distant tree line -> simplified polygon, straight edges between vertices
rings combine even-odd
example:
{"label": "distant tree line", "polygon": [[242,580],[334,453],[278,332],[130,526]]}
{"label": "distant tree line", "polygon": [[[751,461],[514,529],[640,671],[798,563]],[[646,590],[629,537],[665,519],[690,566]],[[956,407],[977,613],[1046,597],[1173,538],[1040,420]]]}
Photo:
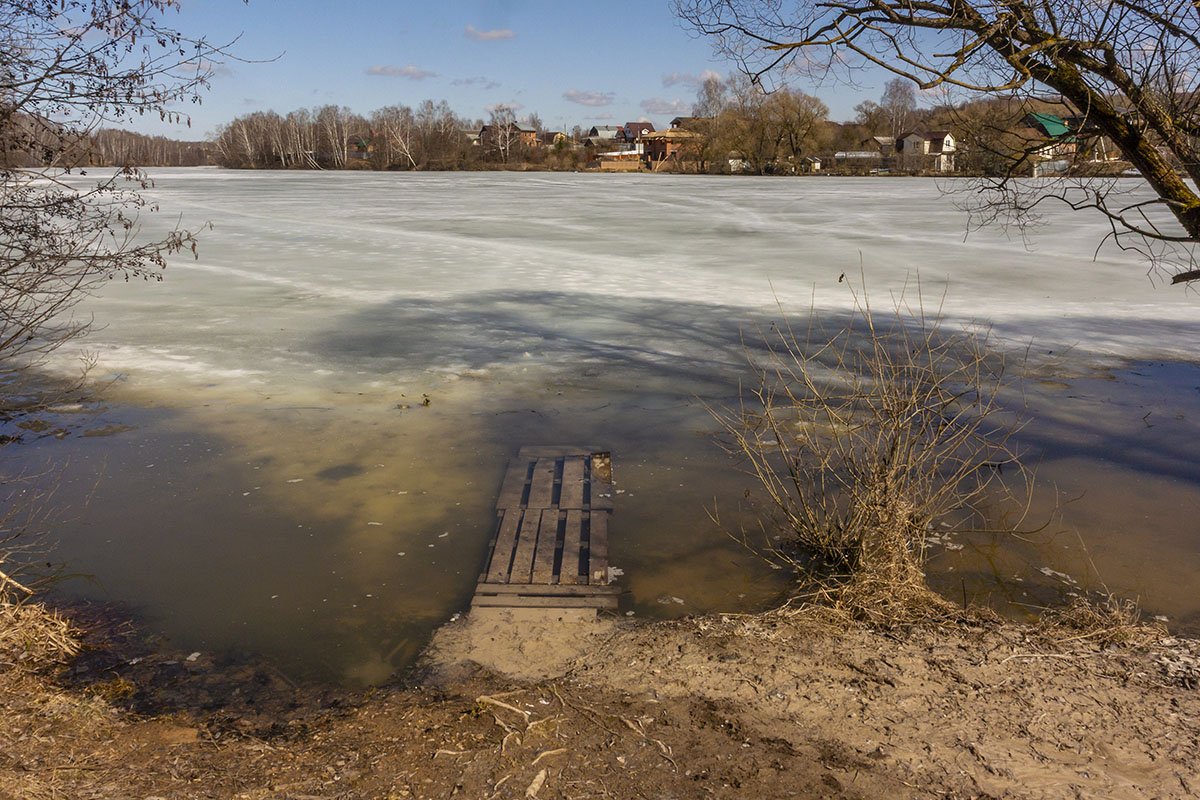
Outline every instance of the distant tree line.
{"label": "distant tree line", "polygon": [[120,129],[103,128],[87,131],[80,131],[29,115],[13,117],[5,123],[12,130],[3,152],[3,166],[15,168],[38,168],[50,166],[69,168],[88,167],[161,167],[198,166],[210,164],[210,144],[200,141],[182,141]]}
{"label": "distant tree line", "polygon": [[238,117],[219,130],[212,144],[215,163],[229,168],[436,170],[540,167],[570,169],[579,167],[586,154],[575,154],[570,135],[547,136],[536,114],[520,122],[511,107],[499,106],[493,110],[488,121],[460,116],[444,101],[425,100],[415,108],[400,104],[386,106],[363,116],[343,106],[329,105],[293,111],[284,115],[273,112],[256,112]]}
{"label": "distant tree line", "polygon": [[[840,161],[842,152],[883,149],[883,158],[871,164],[887,167],[901,137],[912,132],[951,131],[957,144],[954,172],[977,175],[1029,174],[1032,161],[1045,158],[1047,139],[1024,121],[1031,112],[1065,113],[1051,101],[997,97],[976,98],[964,103],[922,102],[910,82],[897,78],[886,83],[879,99],[860,102],[851,121],[829,121],[829,109],[820,99],[789,87],[770,91],[737,73],[729,78],[710,77],[700,85],[691,116],[676,121],[695,135],[674,168],[690,171],[789,174],[806,171],[819,159],[822,172],[862,171],[865,160],[852,167]],[[240,116],[220,128],[208,146],[208,158],[222,167],[245,169],[372,169],[377,170],[578,169],[595,164],[600,152],[617,148],[619,143],[595,143],[579,125],[568,131],[545,131],[536,113],[519,120],[512,106],[496,106],[486,120],[457,115],[446,101],[427,100],[416,106],[389,105],[364,115],[335,104],[287,112],[260,111]],[[180,145],[180,153],[172,153],[165,140],[121,138],[124,132],[103,131],[90,145],[95,156],[119,164],[124,157],[146,165],[203,163],[204,154],[197,144]]]}

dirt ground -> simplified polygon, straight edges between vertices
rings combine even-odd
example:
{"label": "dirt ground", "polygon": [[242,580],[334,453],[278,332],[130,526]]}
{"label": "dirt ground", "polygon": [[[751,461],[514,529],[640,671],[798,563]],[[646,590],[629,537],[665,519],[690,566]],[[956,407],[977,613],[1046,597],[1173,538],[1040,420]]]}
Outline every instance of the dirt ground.
{"label": "dirt ground", "polygon": [[57,675],[0,668],[0,798],[294,798],[832,798],[1195,798],[1200,790],[1200,642],[1164,637],[1145,647],[1103,647],[1095,636],[983,620],[885,632],[848,627],[820,613],[788,611],[637,624],[622,619],[496,611],[467,617],[441,630],[409,683],[356,694],[297,685],[265,665],[229,664],[109,646],[90,650]]}

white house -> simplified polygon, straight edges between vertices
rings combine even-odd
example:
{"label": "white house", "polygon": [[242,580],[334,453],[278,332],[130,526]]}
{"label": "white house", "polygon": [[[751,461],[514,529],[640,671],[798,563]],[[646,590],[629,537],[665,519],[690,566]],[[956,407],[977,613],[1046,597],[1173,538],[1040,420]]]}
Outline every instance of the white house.
{"label": "white house", "polygon": [[952,172],[955,168],[956,140],[950,131],[913,132],[903,135],[897,142],[897,153],[905,169],[930,170],[937,172]]}

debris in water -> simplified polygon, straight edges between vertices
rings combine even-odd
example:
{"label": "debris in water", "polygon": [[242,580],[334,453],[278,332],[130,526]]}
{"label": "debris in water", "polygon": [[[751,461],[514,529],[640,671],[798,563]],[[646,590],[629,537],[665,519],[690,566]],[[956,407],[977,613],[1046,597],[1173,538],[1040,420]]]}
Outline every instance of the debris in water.
{"label": "debris in water", "polygon": [[1039,569],[1040,573],[1048,577],[1053,577],[1065,582],[1073,585],[1077,584],[1077,581],[1067,574],[1054,570],[1048,567],[1043,567]]}
{"label": "debris in water", "polygon": [[290,479],[286,481],[287,483],[292,484],[298,483],[303,481],[303,478],[297,478],[293,479]]}
{"label": "debris in water", "polygon": [[201,653],[197,651],[188,655],[185,660],[188,662],[194,662],[200,657]]}
{"label": "debris in water", "polygon": [[369,526],[381,526],[384,524],[383,523],[375,521],[370,521],[366,524]]}

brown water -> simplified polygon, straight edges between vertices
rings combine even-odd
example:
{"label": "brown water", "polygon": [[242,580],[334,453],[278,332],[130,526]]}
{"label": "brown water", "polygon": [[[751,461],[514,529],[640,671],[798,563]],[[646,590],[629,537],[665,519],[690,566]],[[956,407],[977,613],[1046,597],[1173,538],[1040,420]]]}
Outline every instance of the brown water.
{"label": "brown water", "polygon": [[1200,462],[1192,448],[1200,433],[1200,364],[1171,362],[1141,362],[1079,379],[1030,381],[1027,387],[1027,425],[1020,436],[1027,463],[1036,469],[1037,487],[1024,527],[1033,529],[1024,536],[997,535],[958,540],[964,550],[942,550],[933,562],[938,587],[951,598],[961,596],[964,580],[969,598],[986,598],[1013,613],[1052,605],[1084,591],[1110,591],[1139,602],[1147,614],[1164,617],[1172,629],[1193,634],[1200,633]]}

